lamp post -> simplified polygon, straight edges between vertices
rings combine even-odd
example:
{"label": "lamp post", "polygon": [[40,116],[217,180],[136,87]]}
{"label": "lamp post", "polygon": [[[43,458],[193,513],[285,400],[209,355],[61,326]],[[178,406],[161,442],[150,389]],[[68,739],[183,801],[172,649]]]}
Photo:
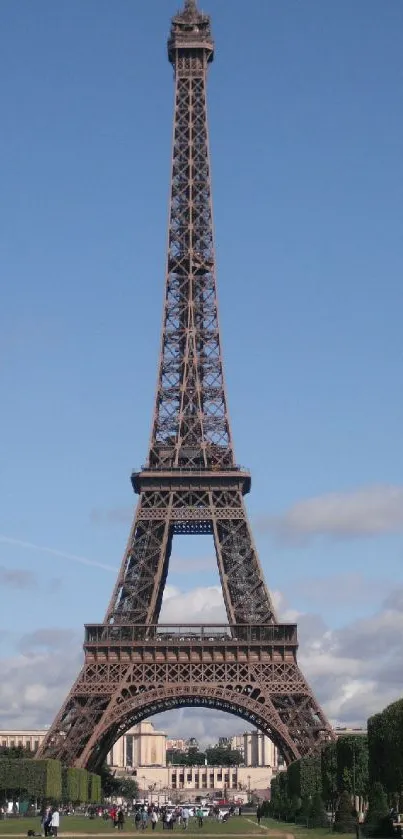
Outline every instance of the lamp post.
{"label": "lamp post", "polygon": [[249,775],[247,776],[248,780],[248,803],[250,803],[251,799],[251,776]]}

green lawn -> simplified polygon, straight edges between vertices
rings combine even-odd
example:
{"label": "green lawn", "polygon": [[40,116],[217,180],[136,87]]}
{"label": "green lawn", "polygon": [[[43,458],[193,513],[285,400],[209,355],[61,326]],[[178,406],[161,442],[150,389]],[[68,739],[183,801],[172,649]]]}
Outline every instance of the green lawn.
{"label": "green lawn", "polygon": [[[203,828],[198,828],[196,819],[191,819],[186,835],[190,839],[204,834],[208,836],[234,835],[239,836],[264,836],[268,833],[266,828],[260,828],[252,823],[255,819],[254,815],[242,817],[232,817],[227,823],[221,823],[209,818],[204,820]],[[62,816],[59,835],[63,839],[77,834],[94,836],[98,835],[102,836],[110,835],[119,837],[122,833],[113,827],[111,821],[105,822],[98,817],[93,820],[78,816]],[[26,836],[29,829],[33,829],[39,833],[41,828],[39,818],[29,818],[25,817],[18,819],[8,819],[0,821],[0,836],[12,835]],[[157,834],[162,834],[168,839],[171,834],[185,834],[181,825],[176,825],[174,832],[162,830],[162,824],[158,822],[155,831],[151,831],[151,825],[144,831],[135,829],[132,819],[130,817],[124,824],[123,834],[139,836]],[[277,833],[281,832],[277,828]]]}
{"label": "green lawn", "polygon": [[268,828],[271,832],[291,834],[297,839],[330,839],[331,836],[343,837],[351,839],[352,834],[335,834],[328,828],[316,828],[308,829],[301,825],[296,825],[295,823],[278,821],[274,819],[264,818],[261,823],[266,829]]}

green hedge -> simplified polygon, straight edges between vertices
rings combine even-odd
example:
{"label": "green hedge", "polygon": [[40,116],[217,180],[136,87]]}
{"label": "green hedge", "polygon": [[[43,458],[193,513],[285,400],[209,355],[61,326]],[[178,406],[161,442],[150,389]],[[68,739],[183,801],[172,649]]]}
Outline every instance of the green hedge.
{"label": "green hedge", "polygon": [[51,799],[60,800],[62,789],[61,764],[57,760],[41,760],[0,758],[0,791],[19,792],[23,791],[32,797],[45,797]]}
{"label": "green hedge", "polygon": [[331,811],[334,812],[338,796],[337,771],[337,751],[336,742],[330,742],[325,744],[322,750],[321,757],[322,794],[323,800]]}
{"label": "green hedge", "polygon": [[340,737],[337,741],[336,745],[337,763],[337,786],[340,794],[345,790],[352,794],[364,797],[368,794],[369,779],[368,772],[368,740],[367,736],[361,735],[350,735]]}
{"label": "green hedge", "polygon": [[313,798],[317,793],[322,794],[321,754],[319,753],[300,758],[300,782],[301,790],[300,792],[301,798]]}
{"label": "green hedge", "polygon": [[102,794],[101,791],[101,777],[93,773],[88,773],[88,799],[90,803],[95,804],[100,803]]}
{"label": "green hedge", "polygon": [[322,794],[321,753],[307,756],[295,761],[288,766],[286,773],[280,773],[287,778],[287,795],[290,800],[294,798],[309,799],[313,798],[317,793]]}
{"label": "green hedge", "polygon": [[385,708],[383,712],[372,717],[368,721],[369,774],[371,783],[379,782],[390,796],[396,796],[402,793],[403,789],[403,698]]}
{"label": "green hedge", "polygon": [[[100,787],[101,781],[100,777],[91,773],[84,769],[78,768],[64,768],[62,771],[62,797],[65,802],[70,803],[85,803],[90,802],[95,803],[100,799]],[[92,791],[99,796],[98,798],[93,798]]]}

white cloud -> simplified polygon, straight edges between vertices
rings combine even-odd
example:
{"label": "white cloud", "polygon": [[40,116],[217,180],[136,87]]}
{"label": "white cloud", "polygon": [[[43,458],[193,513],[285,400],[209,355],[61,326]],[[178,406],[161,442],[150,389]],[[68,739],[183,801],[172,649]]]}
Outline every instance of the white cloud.
{"label": "white cloud", "polygon": [[213,624],[227,621],[221,586],[215,586],[204,588],[200,587],[184,593],[174,586],[166,586],[160,619],[160,623],[174,623],[183,622]]}
{"label": "white cloud", "polygon": [[261,518],[258,523],[261,530],[271,531],[281,539],[294,541],[305,541],[316,536],[327,536],[333,538],[341,538],[371,536],[403,530],[403,486],[375,485],[359,488],[348,492],[332,493],[300,501],[281,515]]}

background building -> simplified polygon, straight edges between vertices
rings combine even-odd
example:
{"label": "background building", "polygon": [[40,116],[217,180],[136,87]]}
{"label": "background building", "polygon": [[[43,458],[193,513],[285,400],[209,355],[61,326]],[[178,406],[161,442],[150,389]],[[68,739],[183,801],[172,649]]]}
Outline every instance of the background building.
{"label": "background building", "polygon": [[[180,738],[167,740],[165,732],[155,729],[151,721],[146,720],[131,728],[114,744],[107,757],[107,762],[111,769],[119,774],[129,774],[137,780],[142,797],[157,800],[159,796],[183,798],[191,798],[201,794],[212,797],[217,794],[235,799],[246,800],[252,791],[261,794],[270,787],[271,779],[283,765],[277,749],[267,736],[256,730],[247,732],[228,738],[220,738],[220,745],[241,751],[244,765],[237,767],[184,766],[166,765],[166,753],[168,748],[184,752],[198,744],[194,737],[186,741]],[[0,747],[20,747],[36,751],[48,731],[44,730],[12,730],[0,731]],[[341,733],[347,733],[348,729],[343,729]]]}
{"label": "background building", "polygon": [[174,751],[185,752],[187,748],[185,739],[166,739],[166,751]]}
{"label": "background building", "polygon": [[197,796],[201,796],[212,799],[218,797],[241,802],[246,802],[251,794],[256,793],[261,797],[265,797],[269,790],[272,778],[276,771],[269,767],[219,767],[199,766],[195,767],[179,766],[169,766],[165,767],[139,767],[130,774],[138,781],[140,798],[159,803],[163,803],[169,799],[173,801],[194,801]]}
{"label": "background building", "polygon": [[242,754],[244,763],[246,767],[271,767],[276,770],[283,762],[276,747],[268,737],[258,730],[244,732],[243,734],[235,735],[229,740],[230,748],[237,750]]}
{"label": "background building", "polygon": [[32,751],[36,751],[47,734],[47,729],[43,729],[41,730],[0,730],[0,747],[11,748],[25,748]]}
{"label": "background building", "polygon": [[108,755],[107,762],[111,768],[130,769],[137,767],[162,766],[166,766],[166,736],[165,732],[155,730],[153,724],[149,721],[144,721],[131,728],[116,742]]}

